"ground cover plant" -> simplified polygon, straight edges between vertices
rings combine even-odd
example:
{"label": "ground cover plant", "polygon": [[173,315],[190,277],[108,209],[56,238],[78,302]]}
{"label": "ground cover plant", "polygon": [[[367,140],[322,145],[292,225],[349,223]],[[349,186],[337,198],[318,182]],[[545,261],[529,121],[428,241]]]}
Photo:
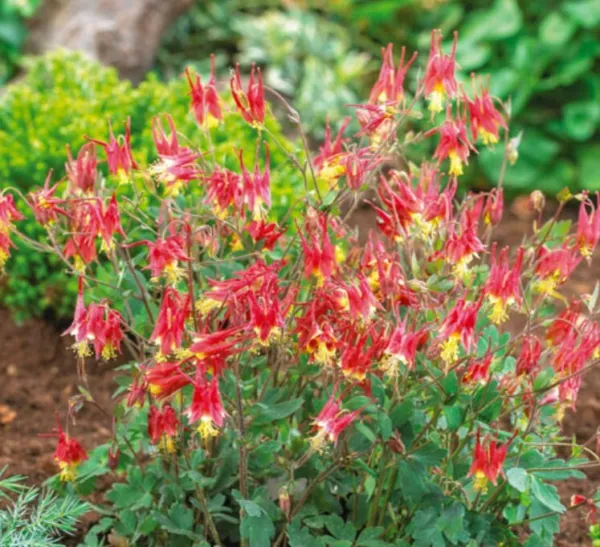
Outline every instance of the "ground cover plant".
{"label": "ground cover plant", "polygon": [[[474,75],[472,87],[459,86],[455,77],[455,45],[443,50],[441,31],[433,31],[425,70],[413,95],[404,94],[403,83],[416,55],[385,48],[380,75],[366,102],[349,107],[361,129],[353,136],[328,131],[318,156],[310,158],[299,115],[279,94],[271,93],[298,128],[304,150],[286,156],[305,184],[288,214],[276,221],[270,216],[273,148],[279,146],[267,123],[271,115],[259,67],[243,83],[238,69],[230,72],[231,116],[239,116],[255,133],[255,164],[237,148],[238,165],[223,166],[211,143],[213,131],[227,122],[213,75],[206,82],[189,72],[191,107],[203,145],[179,133],[168,113],[151,120],[157,158],[147,163],[136,157],[128,124],[112,127],[108,141],[93,135],[68,161],[66,180],[57,181],[50,172],[45,185],[24,196],[47,236],[35,241],[21,233],[13,188],[3,192],[0,206],[2,260],[9,260],[14,235],[41,252],[54,253],[78,284],[78,298],[72,323],[65,333],[77,352],[82,385],[56,426],[58,475],[50,482],[57,492],[85,497],[105,478],[110,484],[83,545],[383,546],[388,545],[551,545],[563,511],[578,510],[589,520],[596,515],[596,492],[576,491],[569,509],[561,503],[554,482],[583,476],[582,470],[599,465],[595,435],[582,445],[561,435],[561,418],[575,405],[583,374],[600,360],[599,289],[568,302],[560,289],[576,267],[589,259],[600,237],[600,216],[591,195],[559,193],[560,207],[552,220],[542,223],[543,194],[531,194],[531,207],[538,213],[530,236],[515,250],[497,248],[492,233],[503,214],[503,175],[519,157],[519,138],[509,134],[510,109],[491,96],[486,83]],[[74,432],[73,419],[84,405],[98,406],[84,362],[92,356],[109,361],[124,353],[115,414],[105,413],[114,437],[102,447],[82,447]],[[478,148],[495,145],[504,151],[499,185],[491,191],[454,199],[458,181]],[[379,227],[362,247],[346,223],[355,208],[365,201],[375,209]],[[569,201],[580,201],[579,219],[574,231],[559,215]],[[415,152],[423,141],[434,141],[435,154],[415,162]],[[520,328],[507,330],[508,317],[519,317]]]}

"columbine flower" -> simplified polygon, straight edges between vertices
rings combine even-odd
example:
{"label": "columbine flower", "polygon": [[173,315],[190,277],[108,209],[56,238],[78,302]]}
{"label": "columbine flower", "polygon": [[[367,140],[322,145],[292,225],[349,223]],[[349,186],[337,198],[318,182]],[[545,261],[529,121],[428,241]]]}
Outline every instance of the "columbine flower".
{"label": "columbine flower", "polygon": [[201,127],[208,129],[218,126],[223,119],[220,103],[220,99],[216,87],[216,80],[215,57],[211,53],[211,68],[210,75],[207,85],[203,86],[200,76],[197,74],[194,81],[190,72],[186,67],[186,73],[190,88],[191,104],[194,115],[197,122]]}
{"label": "columbine flower", "polygon": [[489,317],[494,324],[498,325],[504,322],[508,317],[507,308],[513,305],[521,303],[520,279],[524,252],[524,248],[519,248],[513,268],[511,269],[509,265],[508,252],[508,247],[505,247],[500,253],[498,259],[496,257],[496,245],[494,244],[491,254],[492,260],[490,272],[486,283],[484,287],[484,293],[493,307]]}
{"label": "columbine flower", "polygon": [[471,349],[477,316],[481,303],[481,299],[475,302],[467,302],[464,297],[460,297],[445,318],[441,326],[437,340],[441,343],[441,357],[447,366],[455,362],[458,358],[459,344],[460,342],[468,353]]}
{"label": "columbine flower", "polygon": [[457,83],[455,77],[455,58],[458,35],[457,31],[454,34],[454,39],[451,54],[447,55],[442,52],[441,45],[442,35],[440,30],[433,30],[431,37],[431,45],[429,57],[424,78],[424,92],[429,101],[429,110],[433,113],[441,112],[446,98],[455,98],[457,91]]}
{"label": "columbine flower", "polygon": [[[590,199],[586,196],[581,202],[577,227],[577,246],[582,256],[587,258],[591,256],[600,238],[600,215]],[[600,194],[596,193],[597,199]],[[588,207],[590,211],[588,214]]]}
{"label": "columbine flower", "polygon": [[190,259],[185,250],[185,237],[181,234],[174,233],[163,238],[158,238],[155,242],[147,241],[139,242],[147,245],[149,256],[149,268],[151,272],[152,281],[157,281],[163,276],[169,284],[175,284],[181,277],[183,270],[179,266],[179,262],[188,262]]}
{"label": "columbine flower", "polygon": [[491,440],[488,436],[482,444],[480,437],[480,430],[477,433],[472,465],[467,476],[474,477],[474,489],[481,492],[486,492],[488,482],[492,482],[496,486],[498,474],[503,474],[502,468],[508,451],[510,443],[512,440],[503,445],[499,445],[497,439]]}
{"label": "columbine flower", "polygon": [[180,362],[157,362],[150,368],[145,371],[141,385],[147,391],[158,400],[163,400],[169,397],[190,383],[189,377],[181,371]]}
{"label": "columbine flower", "polygon": [[104,148],[107,158],[108,167],[111,174],[116,175],[122,180],[126,180],[127,176],[133,169],[137,169],[138,165],[133,158],[131,149],[130,118],[125,124],[125,135],[115,138],[111,124],[109,121],[109,142],[106,142],[94,139],[89,139],[94,143],[98,144]]}
{"label": "columbine flower", "polygon": [[472,99],[465,97],[470,115],[471,132],[474,143],[480,136],[484,145],[492,145],[497,143],[499,139],[499,127],[507,129],[506,123],[501,115],[496,109],[492,98],[489,93],[489,87],[481,86],[481,93],[479,96],[474,74],[472,74],[472,79],[474,91],[474,98]]}
{"label": "columbine flower", "polygon": [[560,298],[556,290],[561,285],[568,279],[581,260],[581,257],[577,255],[574,251],[565,246],[551,250],[544,245],[539,251],[535,268],[535,272],[538,278],[534,286],[538,292]]}
{"label": "columbine flower", "polygon": [[440,128],[431,131],[426,134],[430,135],[434,132],[440,132],[440,140],[434,153],[433,158],[440,162],[447,158],[450,160],[450,165],[449,174],[456,177],[463,174],[463,165],[468,163],[469,152],[474,149],[468,138],[464,116],[453,119],[450,107],[448,107],[446,119]]}
{"label": "columbine flower", "polygon": [[263,250],[268,250],[272,251],[276,243],[285,232],[285,230],[280,228],[277,223],[269,223],[263,220],[254,220],[245,227],[245,231],[249,233],[255,243],[263,241]]}
{"label": "columbine flower", "polygon": [[403,46],[397,70],[395,71],[393,55],[393,46],[390,42],[386,48],[382,48],[382,55],[383,61],[378,80],[374,85],[369,96],[369,103],[373,104],[380,103],[387,103],[396,104],[404,100],[404,80],[408,70],[417,57],[417,52],[413,53],[410,59],[405,64],[405,57],[406,51]]}
{"label": "columbine flower", "polygon": [[590,498],[586,498],[586,496],[580,494],[576,494],[571,497],[570,504],[571,507],[584,506],[586,511],[585,516],[585,520],[593,524],[597,521],[598,515],[598,508],[594,499]]}
{"label": "columbine flower", "polygon": [[158,445],[159,449],[169,453],[175,452],[175,444],[174,437],[176,437],[178,432],[179,421],[175,412],[170,404],[164,404],[162,411],[152,404],[148,414],[148,434],[152,444]]}
{"label": "columbine flower", "polygon": [[83,278],[79,276],[78,281],[78,294],[75,308],[73,321],[69,328],[63,333],[63,336],[68,334],[73,336],[75,340],[74,348],[76,351],[79,357],[89,356],[91,353],[89,347],[89,342],[87,330],[87,309],[85,305],[83,289],[84,289]]}
{"label": "columbine flower", "polygon": [[65,169],[69,180],[69,188],[71,193],[93,194],[97,175],[97,160],[95,144],[90,142],[81,147],[76,160],[74,160],[71,154],[70,148],[67,146],[68,161],[65,165]]}
{"label": "columbine flower", "polygon": [[77,470],[80,464],[88,458],[86,451],[76,439],[70,437],[62,428],[57,415],[57,427],[55,436],[59,439],[54,453],[54,459],[57,463],[60,469],[60,480],[64,482],[70,482],[75,480],[77,474]]}
{"label": "columbine flower", "polygon": [[181,153],[190,151],[188,148],[180,146],[178,141],[177,132],[172,117],[167,114],[166,117],[170,132],[168,136],[165,132],[159,115],[153,118],[152,129],[153,138],[158,155],[162,157],[165,156],[169,157],[173,156],[177,156]]}
{"label": "columbine flower", "polygon": [[242,175],[242,193],[244,201],[255,220],[261,219],[264,215],[263,206],[269,209],[271,205],[270,176],[270,154],[268,145],[265,143],[266,154],[265,155],[265,168],[262,174],[256,160],[253,174],[250,174],[245,167],[243,159],[243,150],[239,151],[239,158]]}
{"label": "columbine flower", "polygon": [[332,142],[331,127],[328,119],[326,123],[324,143],[320,146],[319,154],[314,158],[313,162],[316,173],[319,178],[326,182],[328,187],[332,187],[337,180],[345,173],[346,167],[341,162],[343,155],[343,145],[346,139],[343,138],[343,134],[351,121],[351,117],[346,117],[343,121],[336,137]]}
{"label": "columbine flower", "polygon": [[29,193],[29,203],[38,222],[43,226],[50,224],[56,221],[59,215],[68,216],[67,212],[60,206],[66,201],[55,197],[54,196],[58,186],[58,183],[53,186],[50,185],[52,174],[52,170],[50,170],[45,181],[44,187]]}
{"label": "columbine flower", "polygon": [[210,382],[201,377],[194,380],[194,391],[191,403],[186,412],[189,419],[190,423],[194,424],[200,422],[197,429],[203,440],[207,440],[218,435],[218,429],[222,427],[227,414],[224,409],[219,389],[219,383],[218,378],[214,377]]}
{"label": "columbine flower", "polygon": [[312,275],[316,278],[318,286],[322,286],[325,280],[328,280],[332,275],[336,265],[334,247],[331,242],[328,232],[328,221],[326,215],[320,214],[317,219],[317,227],[311,225],[308,218],[305,226],[307,238],[300,231],[298,232],[303,250],[304,256],[304,269],[306,278],[309,279]]}
{"label": "columbine flower", "polygon": [[[233,98],[240,113],[246,122],[256,127],[262,127],[265,116],[265,105],[262,76],[260,67],[257,69],[253,63],[247,88],[247,92],[243,92],[239,64],[237,64],[235,71],[232,75],[230,81],[230,86]],[[255,71],[258,75],[255,81]]]}
{"label": "columbine flower", "polygon": [[98,200],[78,200],[73,203],[72,211],[70,217],[70,229],[71,235],[64,247],[64,253],[67,258],[74,257],[74,268],[79,272],[84,272],[85,266],[97,258],[96,242],[96,238],[100,231],[100,225],[102,216],[100,210],[100,205]]}
{"label": "columbine flower", "polygon": [[336,388],[314,421],[314,425],[317,432],[315,436],[310,440],[312,449],[316,451],[323,451],[325,443],[329,442],[337,445],[338,440],[341,433],[356,420],[361,411],[360,409],[352,412],[347,411],[341,408],[340,401],[336,394]]}
{"label": "columbine flower", "polygon": [[103,241],[102,243],[102,247],[108,254],[114,247],[114,243],[113,238],[115,234],[125,237],[125,234],[121,225],[120,216],[115,193],[114,192],[107,206],[102,206],[99,211],[100,221],[99,231]]}
{"label": "columbine flower", "polygon": [[191,312],[191,299],[189,294],[183,294],[171,287],[167,287],[164,291],[159,313],[154,330],[150,338],[160,349],[160,360],[181,347],[186,321],[190,316]]}
{"label": "columbine flower", "polygon": [[415,365],[416,352],[423,342],[427,335],[426,330],[411,331],[407,329],[407,321],[406,319],[398,325],[390,335],[388,344],[384,352],[384,358],[382,362],[382,367],[384,371],[394,378],[399,374],[399,363],[412,370]]}
{"label": "columbine flower", "polygon": [[484,223],[490,226],[495,226],[499,224],[502,219],[504,204],[503,188],[493,188],[489,194],[485,204],[483,215]]}
{"label": "columbine flower", "polygon": [[474,360],[470,363],[462,378],[462,382],[468,384],[475,384],[479,383],[484,384],[490,379],[490,373],[489,369],[493,359],[493,354],[489,349],[483,358]]}
{"label": "columbine flower", "polygon": [[516,366],[516,376],[526,375],[529,376],[537,369],[542,351],[542,346],[539,340],[535,336],[529,335],[524,338],[522,344],[521,351],[517,359]]}
{"label": "columbine flower", "polygon": [[121,343],[124,337],[121,326],[124,322],[123,318],[119,312],[111,308],[105,303],[98,304],[90,304],[87,311],[86,324],[86,332],[88,338],[94,346],[95,354],[97,359],[101,357],[105,360],[109,360],[116,357],[121,351]]}
{"label": "columbine flower", "polygon": [[9,233],[13,222],[20,220],[24,218],[16,208],[14,202],[14,198],[9,194],[0,194],[0,271],[3,267],[10,256],[10,249],[15,246],[10,239]]}

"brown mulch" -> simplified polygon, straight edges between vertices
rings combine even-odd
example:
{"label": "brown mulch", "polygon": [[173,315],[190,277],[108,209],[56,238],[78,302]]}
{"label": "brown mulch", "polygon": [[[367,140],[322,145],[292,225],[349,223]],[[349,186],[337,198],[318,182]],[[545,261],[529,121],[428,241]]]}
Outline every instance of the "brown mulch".
{"label": "brown mulch", "polygon": [[[52,456],[56,439],[38,436],[42,433],[50,433],[56,425],[54,412],[58,411],[63,422],[70,397],[77,396],[79,381],[74,353],[66,347],[70,340],[61,336],[55,327],[42,321],[29,321],[19,326],[15,325],[7,311],[0,309],[0,378],[4,379],[0,397],[0,468],[8,464],[8,474],[25,474],[31,484],[39,484],[57,471]],[[600,421],[600,370],[593,370],[584,379],[576,412],[569,412],[563,421],[566,435],[575,434],[579,441],[585,441],[594,434]],[[99,410],[87,405],[77,416],[77,423],[69,430],[88,450],[110,438],[110,421]],[[90,391],[103,408],[111,409],[111,394],[115,390],[113,364],[97,363],[88,360],[87,369]],[[566,512],[561,523],[562,530],[555,544],[559,546],[590,545],[586,525],[582,520],[580,512]],[[505,220],[498,230],[497,237],[503,244],[517,246],[532,225],[520,215],[507,212]],[[591,470],[586,481],[569,480],[559,486],[564,505],[568,505],[572,493],[591,495],[600,484],[600,471]],[[570,280],[567,292],[572,295],[592,291],[596,269],[581,265]],[[354,216],[354,223],[359,225],[364,233],[375,226],[372,211],[358,210]]]}

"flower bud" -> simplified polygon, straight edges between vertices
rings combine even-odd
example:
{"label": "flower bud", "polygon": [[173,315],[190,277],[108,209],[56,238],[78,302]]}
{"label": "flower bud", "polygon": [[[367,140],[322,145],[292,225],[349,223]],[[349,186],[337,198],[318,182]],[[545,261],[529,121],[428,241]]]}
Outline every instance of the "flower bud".
{"label": "flower bud", "polygon": [[539,190],[534,190],[530,195],[529,200],[530,208],[537,213],[541,213],[545,206],[545,197],[543,193]]}
{"label": "flower bud", "polygon": [[282,487],[279,493],[279,505],[287,520],[289,521],[291,517],[291,497],[287,488],[288,487]]}
{"label": "flower bud", "polygon": [[117,468],[119,461],[121,452],[119,446],[114,446],[109,449],[108,454],[108,467],[113,471]]}

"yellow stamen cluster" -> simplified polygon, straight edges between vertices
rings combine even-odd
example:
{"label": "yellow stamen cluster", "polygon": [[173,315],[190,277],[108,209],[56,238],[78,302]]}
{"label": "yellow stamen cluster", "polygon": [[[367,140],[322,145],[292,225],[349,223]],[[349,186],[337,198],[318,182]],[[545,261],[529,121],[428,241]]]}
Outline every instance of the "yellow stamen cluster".
{"label": "yellow stamen cluster", "polygon": [[492,305],[492,309],[488,317],[494,325],[499,325],[505,322],[508,318],[508,313],[507,309],[514,303],[514,299],[510,298],[505,301],[500,298],[495,296],[489,295],[488,298]]}
{"label": "yellow stamen cluster", "polygon": [[206,441],[207,440],[218,435],[219,431],[214,425],[211,416],[203,416],[197,429],[202,439]]}
{"label": "yellow stamen cluster", "polygon": [[171,454],[175,452],[175,442],[173,438],[169,435],[163,433],[158,444],[158,449],[162,452],[166,453]]}
{"label": "yellow stamen cluster", "polygon": [[63,482],[73,482],[77,475],[77,470],[79,466],[79,462],[75,463],[70,463],[59,461],[58,463],[60,470],[59,478]]}
{"label": "yellow stamen cluster", "polygon": [[197,300],[195,305],[196,311],[202,315],[207,315],[212,311],[221,307],[222,303],[216,300],[209,298],[202,298]]}
{"label": "yellow stamen cluster", "polygon": [[4,250],[0,249],[0,270],[3,269],[9,257],[7,253]]}
{"label": "yellow stamen cluster", "polygon": [[442,350],[440,355],[442,359],[446,365],[450,365],[455,362],[458,358],[460,338],[460,333],[454,333],[445,340],[442,344]]}
{"label": "yellow stamen cluster", "polygon": [[450,162],[450,166],[449,173],[450,175],[459,176],[463,174],[463,161],[455,150],[451,150],[448,155]]}
{"label": "yellow stamen cluster", "polygon": [[325,162],[319,173],[320,180],[324,182],[330,190],[334,186],[338,179],[344,174],[346,170],[345,166],[339,164],[337,159],[332,159],[334,160]]}
{"label": "yellow stamen cluster", "polygon": [[89,343],[85,341],[75,343],[72,347],[77,355],[78,357],[82,358],[91,356],[92,352]]}
{"label": "yellow stamen cluster", "polygon": [[498,137],[495,135],[487,131],[482,128],[479,128],[478,132],[484,145],[489,146],[494,145],[498,143]]}
{"label": "yellow stamen cluster", "polygon": [[105,345],[102,349],[101,354],[102,358],[107,361],[113,359],[117,357],[117,352],[115,347],[111,344],[105,344]]}
{"label": "yellow stamen cluster", "polygon": [[473,489],[483,494],[486,492],[488,483],[489,482],[487,477],[483,471],[477,471],[474,475],[474,480],[473,485]]}
{"label": "yellow stamen cluster", "polygon": [[443,84],[440,82],[435,85],[434,89],[428,98],[430,102],[429,103],[428,109],[434,114],[438,113],[443,111],[443,107],[445,98],[445,90]]}

